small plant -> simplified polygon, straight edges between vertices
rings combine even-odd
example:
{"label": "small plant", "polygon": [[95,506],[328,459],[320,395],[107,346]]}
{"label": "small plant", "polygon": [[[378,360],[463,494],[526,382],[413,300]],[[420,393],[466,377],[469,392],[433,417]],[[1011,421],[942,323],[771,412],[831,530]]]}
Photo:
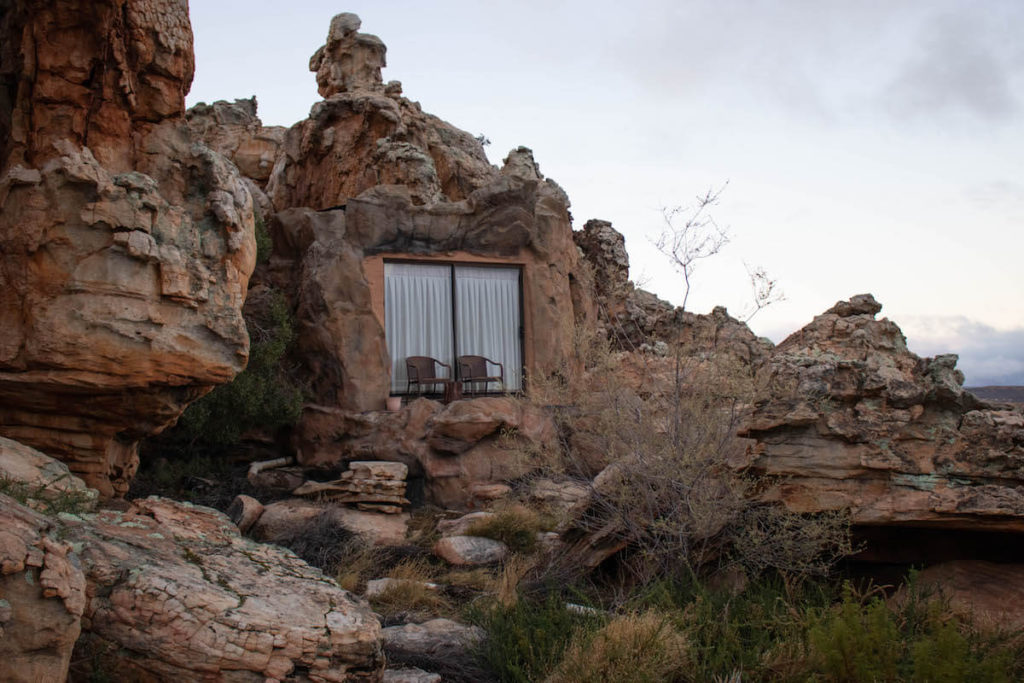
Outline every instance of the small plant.
{"label": "small plant", "polygon": [[257,251],[256,259],[258,264],[265,263],[269,261],[272,252],[273,244],[270,234],[264,219],[261,213],[257,211],[255,217],[255,236]]}
{"label": "small plant", "polygon": [[0,494],[7,495],[20,503],[49,516],[54,516],[61,513],[78,514],[91,511],[95,508],[97,499],[96,492],[90,489],[69,490],[55,486],[64,478],[63,476],[48,482],[32,485],[0,474]]}
{"label": "small plant", "polygon": [[489,517],[474,522],[467,531],[468,535],[485,537],[500,541],[509,547],[513,552],[529,554],[537,550],[537,534],[549,526],[544,521],[537,512],[523,506],[501,508]]}
{"label": "small plant", "polygon": [[325,508],[318,514],[296,530],[288,540],[280,543],[291,550],[303,560],[309,564],[320,569],[329,576],[336,575],[345,562],[356,536],[338,522],[329,508]]}
{"label": "small plant", "polygon": [[544,680],[557,666],[577,629],[597,630],[602,624],[600,620],[569,611],[558,597],[552,594],[540,601],[521,599],[508,608],[496,604],[486,607],[477,607],[470,612],[470,618],[487,631],[488,636],[481,645],[479,655],[483,664],[502,682],[527,683]]}
{"label": "small plant", "polygon": [[613,681],[625,683],[656,683],[687,680],[687,673],[690,668],[687,655],[688,645],[685,637],[665,615],[652,611],[617,616],[595,633],[577,630],[554,674],[546,679],[548,683],[588,683],[592,681]]}
{"label": "small plant", "polygon": [[436,616],[449,611],[451,606],[437,588],[429,586],[435,579],[435,570],[423,557],[414,557],[401,561],[390,570],[387,577],[394,580],[385,591],[371,599],[373,607],[386,617],[399,613],[414,612],[423,613],[429,616]]}

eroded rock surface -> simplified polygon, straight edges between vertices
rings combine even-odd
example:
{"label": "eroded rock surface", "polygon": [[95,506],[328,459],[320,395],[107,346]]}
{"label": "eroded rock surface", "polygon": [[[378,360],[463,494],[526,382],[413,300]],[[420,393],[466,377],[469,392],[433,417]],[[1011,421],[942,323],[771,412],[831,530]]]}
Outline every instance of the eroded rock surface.
{"label": "eroded rock surface", "polygon": [[74,645],[81,631],[81,620],[86,604],[86,585],[85,578],[67,542],[59,539],[57,532],[58,525],[51,519],[20,504],[6,495],[0,494],[0,679],[13,682],[64,681],[67,675]]}
{"label": "eroded rock surface", "polygon": [[85,627],[94,638],[116,644],[123,651],[121,675],[187,680],[214,674],[229,680],[246,680],[258,676],[280,679],[290,675],[313,681],[374,680],[382,664],[378,622],[365,604],[339,588],[336,584],[286,550],[244,539],[225,516],[209,509],[151,497],[138,502],[127,512],[104,511],[67,524],[67,536],[75,547],[88,582],[88,602],[84,617]]}
{"label": "eroded rock surface", "polygon": [[875,319],[882,306],[867,294],[839,303],[778,345],[757,375],[764,392],[742,434],[758,441],[750,452],[752,468],[766,474],[785,478],[769,494],[792,510],[802,512],[849,509],[855,525],[928,525],[979,530],[1024,531],[1024,411],[982,402],[962,388],[963,376],[956,368],[956,355],[920,358],[909,351],[900,329],[888,319]]}
{"label": "eroded rock surface", "polygon": [[247,361],[248,339],[240,311],[255,258],[252,197],[233,165],[198,141],[184,124],[184,101],[193,73],[192,38],[186,3],[179,0],[54,0],[36,4],[19,0],[6,7],[0,28],[0,80],[8,92],[0,113],[0,334],[0,433],[58,456],[105,497],[124,494],[137,466],[137,442],[175,420],[189,402],[238,373]]}

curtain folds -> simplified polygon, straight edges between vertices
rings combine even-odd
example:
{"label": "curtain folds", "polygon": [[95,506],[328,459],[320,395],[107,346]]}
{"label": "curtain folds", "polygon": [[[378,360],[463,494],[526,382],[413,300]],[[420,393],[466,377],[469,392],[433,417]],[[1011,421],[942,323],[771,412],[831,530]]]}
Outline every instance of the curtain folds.
{"label": "curtain folds", "polygon": [[[521,362],[520,337],[519,270],[514,268],[457,266],[455,270],[456,290],[455,305],[457,344],[458,355],[479,355],[504,364],[504,389],[517,392],[521,387]],[[488,390],[499,390],[497,383],[491,383]],[[489,372],[497,369],[489,367]]]}
{"label": "curtain folds", "polygon": [[385,334],[392,362],[391,392],[404,393],[407,389],[407,373],[405,359],[410,356],[430,356],[455,367],[451,360],[454,354],[451,297],[451,267],[444,265],[385,263]]}
{"label": "curtain folds", "polygon": [[[522,367],[520,289],[520,273],[518,268],[398,263],[385,262],[385,332],[392,363],[391,392],[403,393],[407,390],[406,357],[415,355],[430,356],[457,368],[456,355],[479,355],[504,364],[505,390],[518,392],[522,387]],[[453,271],[455,280],[454,297],[452,291]],[[488,389],[498,390],[493,382]],[[453,316],[455,333],[453,340]]]}

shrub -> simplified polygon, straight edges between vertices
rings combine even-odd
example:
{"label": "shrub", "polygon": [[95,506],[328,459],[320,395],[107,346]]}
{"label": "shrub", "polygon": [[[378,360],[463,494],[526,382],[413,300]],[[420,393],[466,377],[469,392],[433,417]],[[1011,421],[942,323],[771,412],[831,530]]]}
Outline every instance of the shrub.
{"label": "shrub", "polygon": [[567,610],[557,595],[549,595],[547,599],[539,601],[520,599],[508,608],[495,604],[489,607],[478,607],[469,613],[470,619],[487,631],[488,637],[481,643],[479,654],[482,663],[502,682],[527,683],[543,680],[557,666],[577,629],[595,631],[602,623],[592,617],[580,615]]}
{"label": "shrub", "polygon": [[281,292],[267,288],[260,293],[252,292],[247,304],[246,321],[251,341],[249,364],[231,383],[217,387],[188,407],[176,425],[146,445],[169,458],[199,452],[219,455],[240,442],[243,433],[256,429],[271,433],[281,427],[294,424],[302,412],[303,393],[282,362],[294,335],[292,317],[286,299]]}
{"label": "shrub", "polygon": [[298,527],[289,539],[277,543],[292,550],[296,555],[309,564],[320,569],[329,576],[336,575],[346,559],[361,542],[356,535],[338,523],[331,510],[326,508],[302,525]]}
{"label": "shrub", "polygon": [[594,681],[613,681],[625,683],[656,683],[685,680],[688,668],[686,640],[665,615],[649,611],[616,617],[594,634],[581,630],[577,630],[555,672],[546,680],[550,683],[588,683]]}
{"label": "shrub", "polygon": [[514,552],[530,554],[537,549],[537,534],[548,526],[537,512],[522,506],[515,506],[499,509],[490,516],[473,523],[467,531],[468,535],[485,537],[500,541],[506,545]]}

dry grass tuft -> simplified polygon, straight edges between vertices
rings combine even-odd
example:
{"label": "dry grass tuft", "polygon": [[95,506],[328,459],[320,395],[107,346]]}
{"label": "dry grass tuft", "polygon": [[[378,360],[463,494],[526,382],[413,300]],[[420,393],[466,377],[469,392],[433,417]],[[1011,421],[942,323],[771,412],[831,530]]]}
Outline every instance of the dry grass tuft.
{"label": "dry grass tuft", "polygon": [[548,683],[588,683],[594,681],[613,681],[627,683],[659,683],[664,681],[685,680],[688,666],[687,641],[683,634],[676,630],[667,617],[652,611],[616,617],[593,635],[581,630],[575,634],[553,674],[547,678]]}

